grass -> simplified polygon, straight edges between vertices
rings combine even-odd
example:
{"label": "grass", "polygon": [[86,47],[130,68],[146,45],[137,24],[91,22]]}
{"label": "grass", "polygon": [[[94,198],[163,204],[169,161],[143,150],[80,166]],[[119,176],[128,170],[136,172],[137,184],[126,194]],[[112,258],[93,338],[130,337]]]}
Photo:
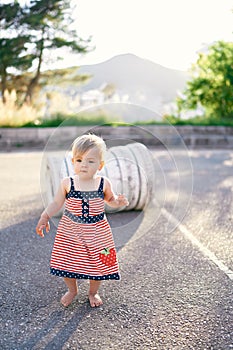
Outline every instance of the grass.
{"label": "grass", "polygon": [[[145,126],[154,125],[166,125],[185,126],[189,126],[187,125],[194,126],[222,126],[233,127],[233,117],[232,119],[228,118],[204,117],[205,116],[200,117],[200,116],[197,117],[184,120],[174,116],[164,116],[163,120],[159,122],[159,121],[150,120],[146,121],[141,121],[135,122],[132,124],[137,125]],[[118,123],[113,122],[106,125],[116,126],[125,125],[129,125],[127,124],[122,122]]]}
{"label": "grass", "polygon": [[[51,127],[66,126],[81,126],[100,125],[113,126],[113,127],[129,125],[128,123],[122,122],[112,118],[113,117],[104,113],[94,114],[90,114],[86,113],[74,115],[66,115],[58,113],[48,118],[41,118],[36,115],[34,110],[24,107],[21,112],[23,112],[23,116],[18,112],[4,115],[2,119],[0,113],[0,127],[5,128],[16,128],[22,127],[26,128],[35,127],[40,127],[42,128]],[[163,120],[159,122],[154,120],[150,120],[131,123],[131,124],[143,126],[156,125],[163,125],[186,126],[190,125],[193,126],[220,126],[233,127],[233,119],[227,118],[208,117],[200,116],[186,120],[173,116],[164,116]]]}
{"label": "grass", "polygon": [[36,125],[32,122],[27,123],[22,126],[25,127],[40,127],[44,128],[49,127],[57,127],[63,124],[63,126],[81,126],[98,125],[105,124],[109,122],[109,118],[107,116],[103,115],[95,115],[97,116],[89,115],[69,115],[65,116],[61,114],[58,113],[50,118],[42,118],[37,120],[37,125]]}
{"label": "grass", "polygon": [[171,116],[166,116],[165,119],[168,122],[173,125],[182,126],[188,125],[195,126],[220,126],[233,127],[233,118],[227,118],[222,117],[222,118],[214,116],[199,116],[185,120],[177,117]]}

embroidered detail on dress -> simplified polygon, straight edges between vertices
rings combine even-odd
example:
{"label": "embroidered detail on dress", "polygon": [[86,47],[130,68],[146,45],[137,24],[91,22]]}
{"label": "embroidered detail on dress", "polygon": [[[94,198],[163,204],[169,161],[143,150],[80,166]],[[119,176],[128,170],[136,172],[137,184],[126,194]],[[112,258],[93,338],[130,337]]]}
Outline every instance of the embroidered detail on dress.
{"label": "embroidered detail on dress", "polygon": [[99,253],[99,257],[103,264],[109,267],[113,266],[116,262],[116,250],[113,248],[105,248]]}

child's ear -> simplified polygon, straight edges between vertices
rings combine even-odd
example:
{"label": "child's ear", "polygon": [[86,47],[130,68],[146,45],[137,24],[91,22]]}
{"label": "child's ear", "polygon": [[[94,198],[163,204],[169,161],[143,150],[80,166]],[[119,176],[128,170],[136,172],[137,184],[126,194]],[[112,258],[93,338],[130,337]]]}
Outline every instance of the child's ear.
{"label": "child's ear", "polygon": [[104,165],[104,161],[101,161],[100,165],[98,170],[100,171],[103,167]]}

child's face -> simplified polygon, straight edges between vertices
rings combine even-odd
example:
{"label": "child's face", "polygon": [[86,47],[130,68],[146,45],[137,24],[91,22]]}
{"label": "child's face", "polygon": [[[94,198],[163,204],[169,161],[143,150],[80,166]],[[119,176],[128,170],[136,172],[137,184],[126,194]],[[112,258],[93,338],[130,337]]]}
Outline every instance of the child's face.
{"label": "child's face", "polygon": [[103,166],[105,162],[101,161],[101,157],[99,149],[97,147],[93,147],[82,155],[78,156],[77,154],[73,159],[72,157],[72,161],[74,165],[74,170],[75,174],[86,180],[91,179],[95,176],[99,169],[100,171]]}

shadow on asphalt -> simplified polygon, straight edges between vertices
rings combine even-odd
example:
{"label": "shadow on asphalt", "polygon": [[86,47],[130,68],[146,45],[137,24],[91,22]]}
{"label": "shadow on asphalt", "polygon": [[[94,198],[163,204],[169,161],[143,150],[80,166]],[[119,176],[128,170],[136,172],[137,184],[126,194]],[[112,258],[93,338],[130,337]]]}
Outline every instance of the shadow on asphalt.
{"label": "shadow on asphalt", "polygon": [[[85,316],[90,313],[90,306],[86,304],[79,306],[77,310],[73,314],[73,315],[52,339],[46,345],[43,349],[46,350],[57,349],[61,349],[63,346],[77,329],[79,324]],[[65,310],[57,310],[51,314],[49,320],[45,323],[44,323],[42,328],[30,337],[24,342],[18,345],[20,349],[32,349],[36,345],[50,333],[53,333],[54,330],[60,322],[64,323],[64,321],[67,317]]]}
{"label": "shadow on asphalt", "polygon": [[[64,310],[61,306],[59,301],[61,296],[65,290],[65,286],[62,280],[50,275],[49,270],[49,265],[50,257],[56,231],[56,226],[52,223],[50,232],[43,239],[34,233],[38,218],[33,214],[34,219],[26,220],[17,224],[11,225],[0,230],[1,258],[1,269],[2,277],[0,303],[1,307],[3,332],[6,336],[6,339],[1,339],[6,349],[31,349],[39,342],[48,337],[52,338],[46,345],[45,349],[49,350],[62,348],[62,344],[65,344],[68,339],[77,328],[84,316],[91,312],[96,312],[90,306],[85,293],[81,293],[77,309],[77,302],[75,302],[69,307]],[[112,214],[108,214],[108,219],[112,227],[117,249],[118,251],[132,238],[138,227],[143,219],[143,212],[132,211]],[[45,318],[45,322],[37,324],[36,328],[31,328],[38,317]],[[79,287],[84,290],[86,281],[79,281]],[[60,323],[60,326],[56,334],[56,329]],[[28,336],[25,342],[25,332]],[[28,329],[26,333],[25,328]]]}

